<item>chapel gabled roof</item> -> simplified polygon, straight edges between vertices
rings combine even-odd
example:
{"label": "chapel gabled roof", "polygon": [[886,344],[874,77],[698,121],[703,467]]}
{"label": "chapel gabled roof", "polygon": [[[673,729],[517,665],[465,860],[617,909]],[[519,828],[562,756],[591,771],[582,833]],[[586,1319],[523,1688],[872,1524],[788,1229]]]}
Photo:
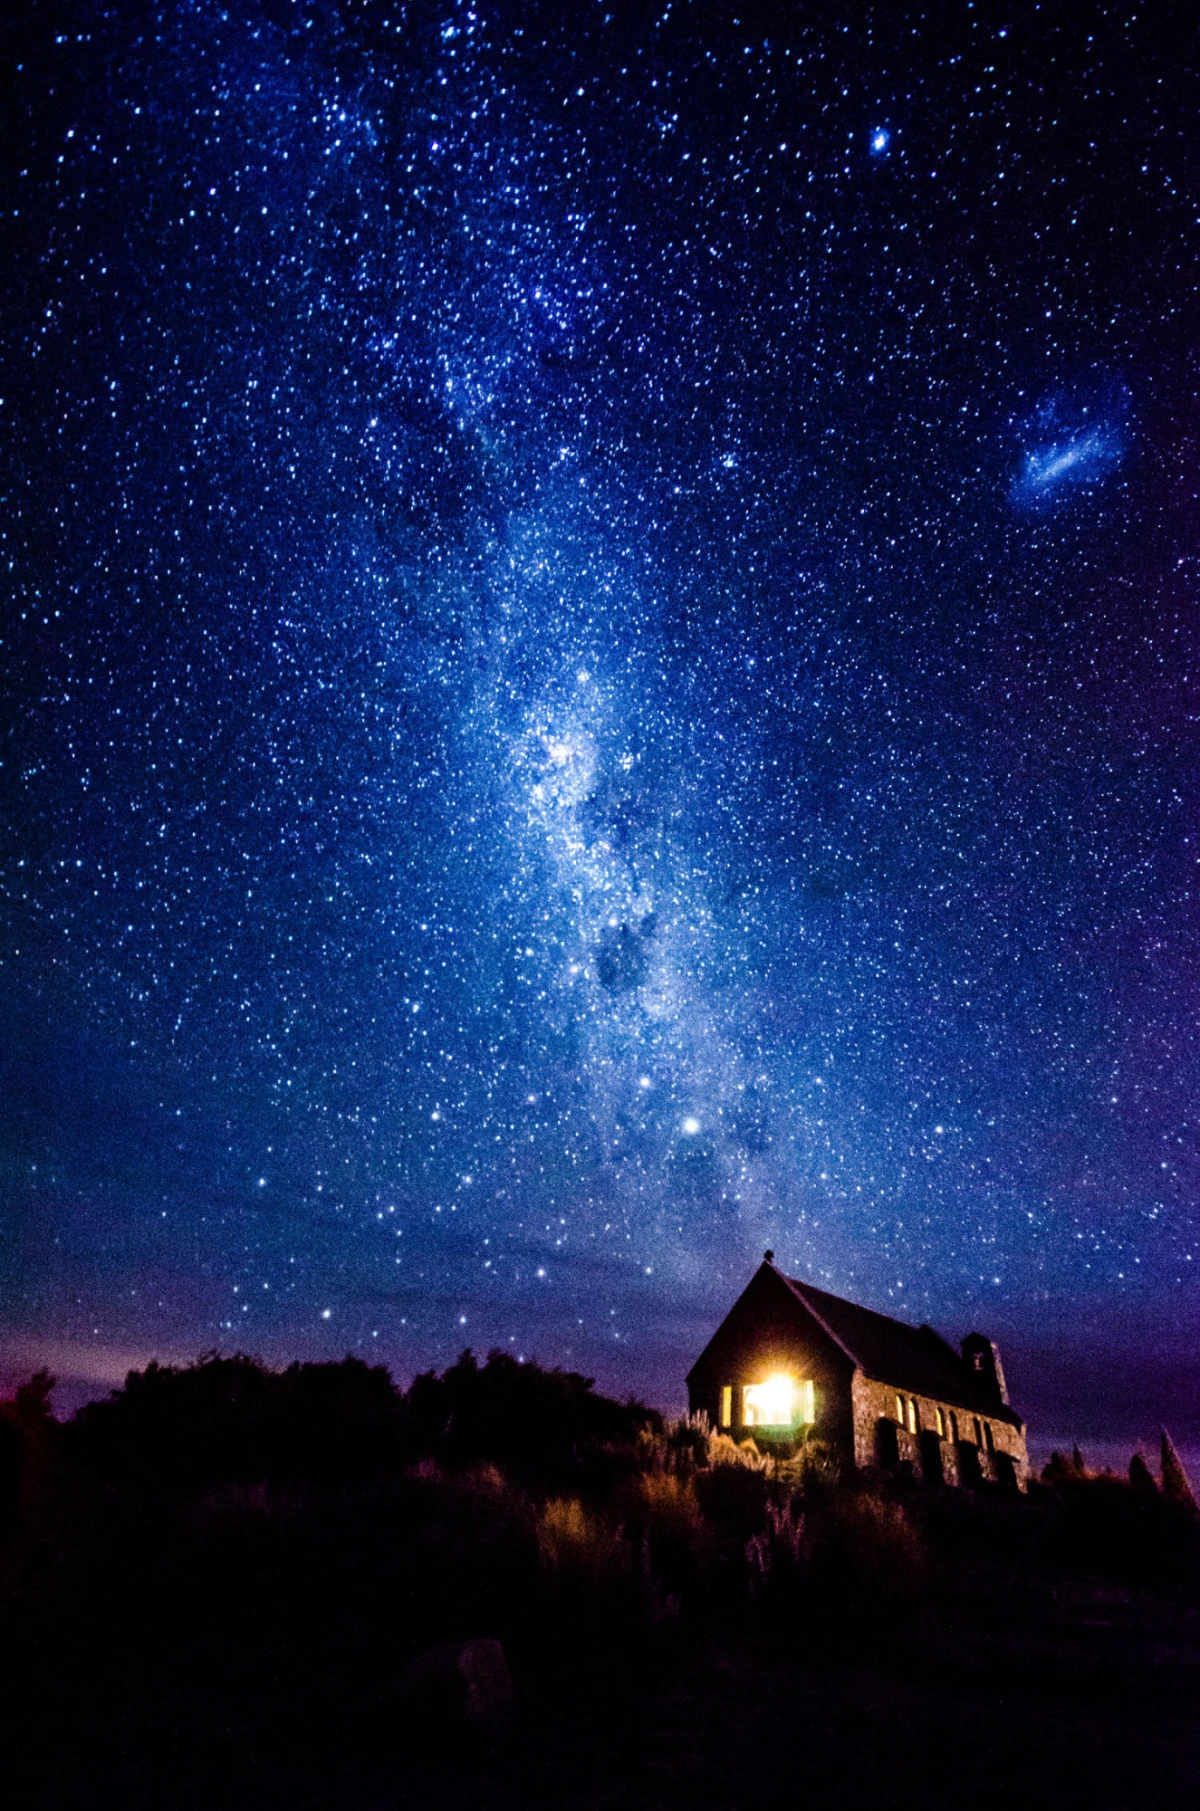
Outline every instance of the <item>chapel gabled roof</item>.
{"label": "chapel gabled roof", "polygon": [[1021,1417],[1011,1407],[999,1405],[981,1390],[969,1365],[934,1329],[926,1325],[915,1327],[831,1294],[808,1283],[776,1273],[854,1363],[871,1378],[900,1389],[1021,1425]]}

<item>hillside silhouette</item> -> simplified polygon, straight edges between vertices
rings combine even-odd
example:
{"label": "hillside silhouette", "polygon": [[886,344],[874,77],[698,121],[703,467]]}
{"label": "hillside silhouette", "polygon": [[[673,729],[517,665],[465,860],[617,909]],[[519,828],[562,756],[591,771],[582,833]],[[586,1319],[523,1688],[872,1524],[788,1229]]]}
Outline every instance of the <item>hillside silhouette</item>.
{"label": "hillside silhouette", "polygon": [[[45,1372],[0,1408],[0,1585],[4,1772],[16,1805],[226,1807],[542,1806],[630,1808],[757,1805],[762,1779],[800,1779],[828,1805],[928,1806],[969,1776],[973,1804],[1087,1798],[1095,1805],[1171,1802],[1194,1780],[1200,1753],[1193,1707],[1200,1678],[1200,1518],[1172,1448],[1158,1477],[1139,1455],[1126,1478],[1090,1472],[1081,1454],[1055,1459],[1028,1495],[926,1489],[880,1475],[842,1477],[817,1445],[787,1459],[596,1392],[588,1378],[492,1352],[482,1364],[468,1351],[444,1373],[419,1375],[406,1391],[360,1359],[273,1369],[243,1354],[147,1368],[64,1423],[54,1419]],[[898,1764],[897,1731],[937,1730],[937,1749],[919,1766]]]}

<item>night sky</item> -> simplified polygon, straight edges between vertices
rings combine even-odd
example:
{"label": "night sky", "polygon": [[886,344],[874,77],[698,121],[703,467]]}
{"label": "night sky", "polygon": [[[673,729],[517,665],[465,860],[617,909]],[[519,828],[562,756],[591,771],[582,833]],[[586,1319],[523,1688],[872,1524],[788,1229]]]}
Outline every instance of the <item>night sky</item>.
{"label": "night sky", "polygon": [[1035,1433],[1200,1436],[1200,876],[1199,94],[1186,9],[1129,5],[786,7],[668,4],[111,4],[8,13],[3,203],[0,819],[0,1360],[10,1376],[45,1358],[76,1392],[109,1386],[131,1363],[242,1348],[273,1360],[364,1353],[398,1375],[496,1344],[677,1407],[685,1370],[759,1258],[900,1317],[995,1334]]}

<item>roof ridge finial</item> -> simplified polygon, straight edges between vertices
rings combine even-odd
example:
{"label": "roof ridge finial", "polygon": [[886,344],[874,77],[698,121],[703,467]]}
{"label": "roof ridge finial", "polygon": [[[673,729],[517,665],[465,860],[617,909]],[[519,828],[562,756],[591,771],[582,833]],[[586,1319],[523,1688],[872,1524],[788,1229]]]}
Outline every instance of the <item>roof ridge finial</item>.
{"label": "roof ridge finial", "polygon": [[764,1261],[770,1264],[773,1264],[775,1255],[773,1250],[767,1249],[764,1253]]}

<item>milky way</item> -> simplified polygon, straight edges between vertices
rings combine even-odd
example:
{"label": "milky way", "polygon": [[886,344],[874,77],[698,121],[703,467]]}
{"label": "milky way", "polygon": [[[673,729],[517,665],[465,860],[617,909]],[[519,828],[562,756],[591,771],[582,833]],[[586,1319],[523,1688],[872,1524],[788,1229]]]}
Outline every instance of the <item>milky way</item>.
{"label": "milky way", "polygon": [[663,6],[277,4],[70,9],[6,30],[17,104],[4,181],[4,562],[2,1294],[8,1368],[48,1353],[63,1375],[104,1380],[151,1353],[377,1354],[403,1376],[473,1344],[563,1361],[664,1401],[765,1245],[796,1273],[903,1317],[997,1332],[1028,1398],[1061,1403],[1103,1347],[1121,1377],[1095,1424],[1139,1426],[1147,1392],[1196,1384],[1180,1355],[1200,1325],[1196,994],[1197,730],[1196,155],[1188,37],[1128,8],[844,12]]}

